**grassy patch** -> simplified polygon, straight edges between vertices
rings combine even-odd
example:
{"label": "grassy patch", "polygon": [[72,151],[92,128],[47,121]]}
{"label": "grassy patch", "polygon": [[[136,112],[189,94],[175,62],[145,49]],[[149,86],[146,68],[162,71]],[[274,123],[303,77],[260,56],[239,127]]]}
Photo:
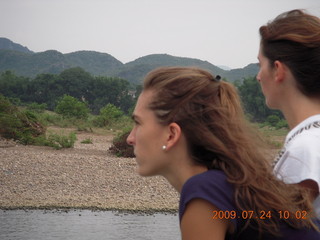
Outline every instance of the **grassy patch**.
{"label": "grassy patch", "polygon": [[285,128],[276,129],[275,127],[265,126],[264,127],[260,127],[259,126],[258,131],[262,133],[262,135],[266,141],[268,145],[272,148],[278,149],[282,148],[285,138],[289,131],[289,129]]}
{"label": "grassy patch", "polygon": [[93,142],[91,138],[86,138],[88,139],[84,139],[83,141],[80,142],[83,144],[93,144]]}

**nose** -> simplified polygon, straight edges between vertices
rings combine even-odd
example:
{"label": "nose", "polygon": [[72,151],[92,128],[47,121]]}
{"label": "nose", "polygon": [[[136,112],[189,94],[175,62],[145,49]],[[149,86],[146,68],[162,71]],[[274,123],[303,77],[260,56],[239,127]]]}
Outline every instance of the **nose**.
{"label": "nose", "polygon": [[260,74],[258,73],[256,77],[256,79],[260,84],[261,79],[260,81]]}
{"label": "nose", "polygon": [[126,140],[127,144],[130,145],[134,145],[134,142],[133,131],[132,129],[128,136]]}

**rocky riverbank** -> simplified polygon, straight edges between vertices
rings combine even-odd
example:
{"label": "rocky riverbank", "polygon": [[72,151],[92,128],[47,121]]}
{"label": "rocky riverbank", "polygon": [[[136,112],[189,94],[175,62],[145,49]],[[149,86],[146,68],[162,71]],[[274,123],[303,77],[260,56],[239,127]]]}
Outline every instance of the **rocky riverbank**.
{"label": "rocky riverbank", "polygon": [[[42,208],[46,209],[69,208],[112,210],[147,211],[164,211],[175,212],[178,207],[178,193],[161,177],[142,178],[135,172],[136,164],[135,159],[115,157],[108,152],[112,139],[112,134],[82,133],[77,133],[77,141],[73,149],[55,150],[49,147],[27,146],[19,145],[13,142],[0,141],[0,208],[6,209],[25,208]],[[86,139],[91,139],[93,144],[84,144],[80,142]]]}

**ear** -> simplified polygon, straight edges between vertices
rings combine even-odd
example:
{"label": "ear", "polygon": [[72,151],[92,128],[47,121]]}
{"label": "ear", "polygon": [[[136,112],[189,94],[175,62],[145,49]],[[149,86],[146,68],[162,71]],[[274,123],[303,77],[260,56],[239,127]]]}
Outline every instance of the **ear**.
{"label": "ear", "polygon": [[167,150],[168,150],[177,144],[177,143],[181,137],[181,130],[180,126],[176,123],[172,123],[168,125],[168,130],[167,145],[166,143]]}
{"label": "ear", "polygon": [[277,60],[274,62],[275,76],[275,81],[279,83],[280,83],[285,79],[286,75],[287,68],[286,68],[285,64]]}

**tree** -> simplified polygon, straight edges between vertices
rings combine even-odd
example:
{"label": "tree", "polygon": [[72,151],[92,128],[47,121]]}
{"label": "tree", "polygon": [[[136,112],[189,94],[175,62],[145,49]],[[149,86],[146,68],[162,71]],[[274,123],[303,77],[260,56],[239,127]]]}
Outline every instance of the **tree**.
{"label": "tree", "polygon": [[56,108],[55,107],[55,112],[62,115],[63,117],[67,118],[71,118],[73,117],[83,119],[87,119],[88,117],[89,110],[86,103],[82,102],[77,99],[73,97],[68,95],[64,95],[58,102]]}
{"label": "tree", "polygon": [[112,104],[107,104],[106,106],[100,109],[100,114],[97,118],[97,123],[96,123],[99,127],[103,127],[108,125],[109,124],[118,120],[124,115],[123,111],[121,111],[121,109]]}
{"label": "tree", "polygon": [[84,99],[88,102],[88,92],[90,92],[91,88],[91,83],[93,79],[93,78],[90,74],[79,67],[75,67],[77,68],[71,68],[64,71],[60,73],[59,82],[63,87],[64,89],[64,94],[66,94],[74,97],[80,99]]}
{"label": "tree", "polygon": [[46,103],[49,110],[54,110],[56,106],[56,101],[66,94],[87,103],[93,113],[98,114],[100,109],[109,103],[110,103],[122,109],[121,110],[127,113],[132,107],[135,101],[133,94],[133,91],[129,92],[130,86],[129,82],[121,78],[100,76],[94,77],[80,68],[72,68],[66,70],[59,74],[39,74],[33,79],[15,76],[11,71],[7,71],[0,74],[0,93],[11,99],[18,98],[25,103],[37,103],[39,104]]}
{"label": "tree", "polygon": [[56,104],[56,102],[57,98],[63,96],[64,92],[64,87],[63,86],[58,84],[59,75],[49,74],[38,74],[33,80],[29,82],[27,90],[27,95],[30,97],[25,101],[28,102],[35,102],[39,104],[43,104],[43,103],[47,104],[47,106],[49,110],[53,110]]}
{"label": "tree", "polygon": [[129,93],[129,82],[123,79],[117,78],[98,76],[100,77],[95,77],[91,84],[92,86],[91,98],[88,99],[90,106],[94,113],[98,113],[100,109],[109,103],[120,108],[125,112],[126,112],[134,105],[134,101],[133,97]]}
{"label": "tree", "polygon": [[0,76],[0,94],[2,94],[7,97],[12,98],[18,98],[22,100],[27,96],[26,94],[26,90],[29,79],[28,78],[20,77],[16,76],[13,72],[9,71],[4,71]]}
{"label": "tree", "polygon": [[278,118],[283,118],[281,112],[276,110],[272,110],[267,107],[265,103],[265,98],[262,92],[260,85],[256,79],[256,77],[252,77],[244,79],[242,84],[238,83],[236,85],[239,91],[240,96],[244,106],[245,112],[250,116],[252,121],[262,122],[266,121],[267,117],[270,115],[274,115],[280,117]]}

